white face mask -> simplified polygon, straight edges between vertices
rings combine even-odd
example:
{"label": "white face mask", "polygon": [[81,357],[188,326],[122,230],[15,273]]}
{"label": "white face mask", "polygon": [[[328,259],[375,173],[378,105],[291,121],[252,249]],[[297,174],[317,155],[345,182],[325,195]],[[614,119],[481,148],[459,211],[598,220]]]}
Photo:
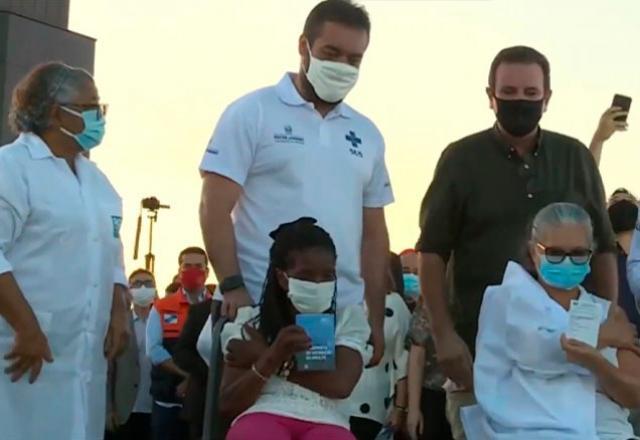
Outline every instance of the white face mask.
{"label": "white face mask", "polygon": [[131,288],[130,291],[134,305],[141,307],[146,307],[152,304],[156,297],[157,292],[155,288],[143,287],[138,288]]}
{"label": "white face mask", "polygon": [[322,313],[326,311],[331,307],[337,282],[333,281],[318,283],[300,280],[293,278],[289,278],[289,289],[288,296],[294,307],[301,313]]}
{"label": "white face mask", "polygon": [[358,79],[359,73],[359,69],[348,64],[339,62],[322,60],[314,58],[309,47],[307,45],[310,58],[309,69],[305,72],[308,80],[319,98],[328,103],[337,103],[343,100],[355,85]]}

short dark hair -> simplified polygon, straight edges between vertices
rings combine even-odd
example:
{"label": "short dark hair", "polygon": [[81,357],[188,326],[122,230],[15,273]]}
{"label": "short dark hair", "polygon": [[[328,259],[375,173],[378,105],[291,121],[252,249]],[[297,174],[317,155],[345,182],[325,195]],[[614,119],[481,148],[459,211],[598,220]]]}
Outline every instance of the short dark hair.
{"label": "short dark hair", "polygon": [[128,280],[131,281],[135,276],[140,274],[144,274],[148,275],[154,279],[155,282],[155,277],[153,273],[146,269],[140,268],[135,270],[129,275],[129,276]]}
{"label": "short dark hair", "polygon": [[199,254],[205,257],[205,265],[208,265],[208,256],[205,250],[199,247],[192,246],[194,247],[188,247],[182,250],[179,255],[178,262],[180,266],[182,263],[182,258],[187,254]]}
{"label": "short dark hair", "polygon": [[496,84],[496,73],[499,66],[504,63],[511,64],[536,64],[540,66],[544,75],[544,85],[545,91],[550,90],[550,65],[548,59],[540,52],[530,47],[524,46],[516,46],[502,49],[494,59],[491,65],[489,76],[489,87],[494,91]]}
{"label": "short dark hair", "polygon": [[614,196],[618,194],[626,194],[631,195],[630,191],[623,187],[616,189],[612,194],[612,196]]}
{"label": "short dark hair", "polygon": [[173,282],[168,285],[167,285],[165,289],[165,293],[168,294],[174,293],[178,291],[180,289],[181,285],[179,282]]}
{"label": "short dark hair", "polygon": [[371,25],[369,16],[364,7],[353,3],[349,0],[325,0],[314,7],[307,17],[304,27],[303,34],[307,39],[311,46],[319,35],[323,25],[327,22],[335,22],[350,27],[364,30],[370,35]]}

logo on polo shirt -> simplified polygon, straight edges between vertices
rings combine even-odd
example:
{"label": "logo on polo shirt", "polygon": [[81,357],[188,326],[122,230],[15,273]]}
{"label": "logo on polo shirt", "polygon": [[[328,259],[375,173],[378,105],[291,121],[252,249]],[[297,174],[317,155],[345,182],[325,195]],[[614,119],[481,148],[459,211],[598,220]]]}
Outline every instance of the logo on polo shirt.
{"label": "logo on polo shirt", "polygon": [[174,325],[178,323],[178,315],[176,314],[164,314],[163,319],[165,324]]}
{"label": "logo on polo shirt", "polygon": [[350,131],[345,135],[345,139],[352,145],[349,149],[350,153],[354,156],[361,158],[363,158],[363,154],[359,149],[360,144],[362,144],[362,140],[356,135],[354,131]]}
{"label": "logo on polo shirt", "polygon": [[291,125],[284,125],[284,133],[274,133],[274,140],[276,143],[287,144],[295,144],[304,145],[305,142],[303,137],[293,134],[293,129]]}

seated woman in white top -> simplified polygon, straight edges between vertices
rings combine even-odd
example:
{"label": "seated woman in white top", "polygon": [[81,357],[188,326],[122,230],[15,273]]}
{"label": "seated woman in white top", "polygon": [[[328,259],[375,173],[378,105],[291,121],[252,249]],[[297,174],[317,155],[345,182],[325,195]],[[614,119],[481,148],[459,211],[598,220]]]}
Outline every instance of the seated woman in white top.
{"label": "seated woman in white top", "polygon": [[[481,309],[474,374],[474,387],[478,404],[462,411],[468,440],[480,439],[619,440],[635,439],[625,408],[640,405],[640,359],[634,352],[634,334],[626,318],[616,309],[609,312],[610,303],[587,292],[580,286],[589,272],[589,265],[594,245],[590,217],[580,206],[558,202],[545,208],[534,219],[529,252],[538,273],[533,276],[517,263],[509,263],[502,285],[487,288]],[[573,300],[595,304],[600,308],[601,326],[597,349],[580,342],[567,339],[564,334],[568,331],[569,311]]]}
{"label": "seated woman in white top", "polygon": [[[336,250],[330,235],[315,224],[315,219],[304,218],[295,222],[283,225],[270,236],[275,240],[270,252],[270,264],[260,306],[240,308],[235,322],[226,325],[222,332],[221,341],[226,357],[220,393],[221,411],[226,418],[236,417],[227,436],[228,440],[264,439],[277,440],[309,440],[316,439],[353,440],[347,417],[339,410],[339,402],[350,395],[363,370],[363,354],[370,331],[363,307],[358,305],[335,310],[336,274]],[[297,314],[324,313],[331,317],[335,330],[335,368],[330,371],[300,371],[295,365],[295,354],[309,349],[311,341],[303,329],[295,325]],[[211,345],[209,324],[201,334],[198,347],[204,358]],[[251,356],[250,362],[246,362],[247,356]]]}

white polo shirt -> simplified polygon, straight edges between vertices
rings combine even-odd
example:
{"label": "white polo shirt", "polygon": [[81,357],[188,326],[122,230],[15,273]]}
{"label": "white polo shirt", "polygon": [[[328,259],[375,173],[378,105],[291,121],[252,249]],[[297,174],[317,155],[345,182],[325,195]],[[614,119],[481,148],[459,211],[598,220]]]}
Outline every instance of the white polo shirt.
{"label": "white polo shirt", "polygon": [[243,192],[232,214],[240,268],[249,293],[255,302],[259,302],[269,262],[269,250],[272,244],[269,234],[281,224],[309,216],[317,219],[319,225],[331,234],[338,251],[338,306],[363,302],[364,287],[360,269],[363,216],[363,208],[381,208],[393,202],[393,195],[384,158],[385,145],[382,135],[370,120],[343,103],[338,105],[324,119],[315,109],[313,104],[304,100],[295,87],[291,74],[286,74],[277,85],[255,91],[231,104],[222,115],[206,150],[200,167],[201,171],[219,174],[234,181],[243,187]]}

